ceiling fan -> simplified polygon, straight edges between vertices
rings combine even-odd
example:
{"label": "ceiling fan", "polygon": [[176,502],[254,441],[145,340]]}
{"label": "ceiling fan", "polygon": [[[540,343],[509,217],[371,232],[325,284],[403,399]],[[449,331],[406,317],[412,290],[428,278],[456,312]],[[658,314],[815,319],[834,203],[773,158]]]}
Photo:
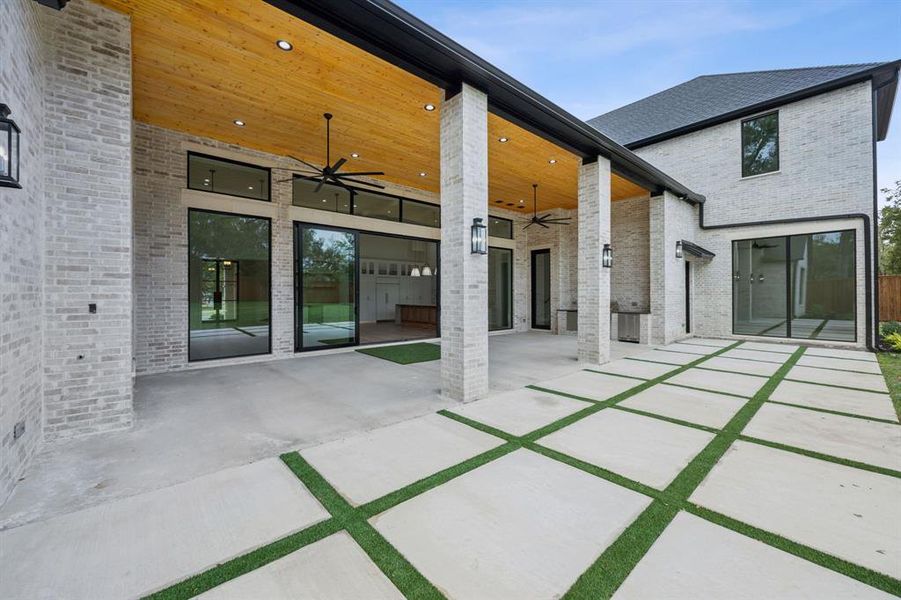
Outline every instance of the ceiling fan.
{"label": "ceiling fan", "polygon": [[553,217],[552,212],[539,217],[537,209],[537,193],[538,183],[532,184],[533,190],[533,215],[523,228],[524,229],[536,224],[547,229],[549,224],[558,225],[569,225],[570,223],[571,217]]}
{"label": "ceiling fan", "polygon": [[[323,113],[326,123],[326,160],[324,168],[320,168],[297,157],[288,155],[292,159],[301,163],[313,171],[311,172],[296,171],[299,177],[307,180],[319,182],[313,193],[318,192],[328,182],[348,189],[348,183],[368,186],[380,189],[385,189],[382,185],[356,179],[351,177],[384,175],[382,171],[344,172],[338,172],[347,160],[341,157],[332,166],[330,159],[330,121],[334,116],[329,113]],[[294,177],[279,182],[293,181]]]}

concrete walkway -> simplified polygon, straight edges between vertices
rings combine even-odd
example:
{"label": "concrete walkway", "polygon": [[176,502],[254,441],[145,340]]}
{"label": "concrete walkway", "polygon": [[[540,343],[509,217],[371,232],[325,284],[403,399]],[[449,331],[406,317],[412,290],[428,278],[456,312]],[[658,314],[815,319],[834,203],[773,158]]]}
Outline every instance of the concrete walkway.
{"label": "concrete walkway", "polygon": [[[224,598],[383,597],[442,595],[452,598],[553,598],[571,592],[592,597],[643,598],[888,598],[901,592],[901,524],[896,516],[901,493],[901,429],[887,394],[823,385],[838,371],[872,375],[872,355],[861,353],[798,365],[805,351],[785,352],[785,346],[692,339],[639,354],[590,371],[569,371],[483,400],[285,454],[284,462],[272,458],[173,486],[0,532],[0,598],[112,598],[137,596],[176,585],[180,593]],[[817,379],[800,368],[824,371]]]}

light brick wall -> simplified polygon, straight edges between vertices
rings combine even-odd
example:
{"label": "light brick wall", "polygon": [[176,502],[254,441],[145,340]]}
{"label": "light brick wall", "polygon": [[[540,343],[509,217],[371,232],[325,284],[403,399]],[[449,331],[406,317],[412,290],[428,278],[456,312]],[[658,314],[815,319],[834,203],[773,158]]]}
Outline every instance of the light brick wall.
{"label": "light brick wall", "polygon": [[579,172],[578,195],[579,208],[578,215],[578,354],[580,362],[587,364],[599,364],[609,361],[610,343],[610,289],[611,269],[602,266],[602,247],[611,241],[611,191],[610,184],[611,172],[610,161],[599,156],[595,162],[582,165]]}
{"label": "light brick wall", "polygon": [[[45,10],[31,0],[4,0],[0,23],[0,101],[9,105],[12,117],[21,129],[20,189],[0,187],[0,505],[4,501],[40,445],[42,434],[42,279],[44,180],[43,174],[44,96],[43,62],[45,49],[40,29],[39,12]],[[25,434],[13,441],[14,424],[25,421]]]}
{"label": "light brick wall", "polygon": [[[638,149],[636,153],[679,181],[708,198],[704,208],[705,226],[712,225],[861,213],[871,214],[873,175],[871,90],[868,81],[779,107],[780,172],[741,179],[740,140],[740,119],[735,120]],[[693,328],[698,335],[731,336],[732,326],[731,240],[779,234],[843,229],[833,220],[818,223],[697,231],[690,239],[718,255],[710,264],[696,263],[694,276],[695,294]],[[859,225],[853,225],[858,228],[858,290],[857,345],[865,344],[864,237]],[[651,212],[651,240],[655,238],[655,216]],[[655,266],[652,257],[651,271],[654,278]]]}
{"label": "light brick wall", "polygon": [[[45,161],[46,186],[44,280],[44,436],[51,439],[125,428],[132,425],[132,276],[131,45],[130,21],[126,16],[83,0],[71,1],[64,11],[43,11],[42,35],[54,42],[46,62]],[[89,314],[88,303],[97,303],[97,314]]]}
{"label": "light brick wall", "polygon": [[697,224],[697,209],[677,198],[666,190],[661,196],[650,197],[650,230],[649,240],[650,252],[651,344],[667,344],[686,336],[686,321],[684,261],[675,257],[675,241],[697,239],[699,231]]}
{"label": "light brick wall", "polygon": [[650,291],[649,200],[646,196],[615,201],[611,205],[611,224],[612,246],[615,258],[612,269],[611,290],[611,301],[617,303],[619,311],[630,312],[646,312],[650,310]]}
{"label": "light brick wall", "polygon": [[487,139],[487,95],[464,83],[457,94],[443,103],[441,113],[441,205],[442,209],[440,287],[441,303],[441,389],[444,396],[463,401],[474,400],[488,393],[487,256],[471,255],[470,228],[474,218],[481,218],[487,226],[488,162]]}

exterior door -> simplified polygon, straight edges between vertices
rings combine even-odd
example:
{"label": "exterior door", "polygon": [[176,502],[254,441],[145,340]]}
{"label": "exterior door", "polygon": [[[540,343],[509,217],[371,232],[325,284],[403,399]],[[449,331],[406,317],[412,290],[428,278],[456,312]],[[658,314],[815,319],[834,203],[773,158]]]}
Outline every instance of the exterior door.
{"label": "exterior door", "polygon": [[531,304],[532,328],[539,329],[551,329],[551,288],[550,249],[532,250],[531,257],[531,287],[532,293]]}

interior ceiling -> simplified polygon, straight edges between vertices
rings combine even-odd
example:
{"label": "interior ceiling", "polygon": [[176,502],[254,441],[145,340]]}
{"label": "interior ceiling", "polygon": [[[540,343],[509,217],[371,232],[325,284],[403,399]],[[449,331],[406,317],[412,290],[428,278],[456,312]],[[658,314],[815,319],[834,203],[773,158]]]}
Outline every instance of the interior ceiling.
{"label": "interior ceiling", "polygon": [[[384,180],[438,193],[439,181],[439,114],[443,90],[260,0],[225,2],[218,0],[93,0],[98,3],[132,16],[134,115],[138,121],[281,155],[293,155],[316,164],[325,163],[325,130],[322,113],[332,112],[332,161],[347,156],[350,171],[384,170]],[[539,210],[576,207],[579,157],[497,116],[489,114],[489,204],[496,207],[531,209],[531,183],[539,183]],[[614,174],[611,193],[614,200],[647,194],[646,190]],[[274,43],[281,38],[294,44],[293,52],[281,51]],[[430,113],[422,108],[427,102],[439,107]],[[244,128],[233,125],[235,118],[246,122]],[[351,152],[359,153],[359,159],[350,159]],[[509,138],[507,143],[497,142],[501,136]]]}

